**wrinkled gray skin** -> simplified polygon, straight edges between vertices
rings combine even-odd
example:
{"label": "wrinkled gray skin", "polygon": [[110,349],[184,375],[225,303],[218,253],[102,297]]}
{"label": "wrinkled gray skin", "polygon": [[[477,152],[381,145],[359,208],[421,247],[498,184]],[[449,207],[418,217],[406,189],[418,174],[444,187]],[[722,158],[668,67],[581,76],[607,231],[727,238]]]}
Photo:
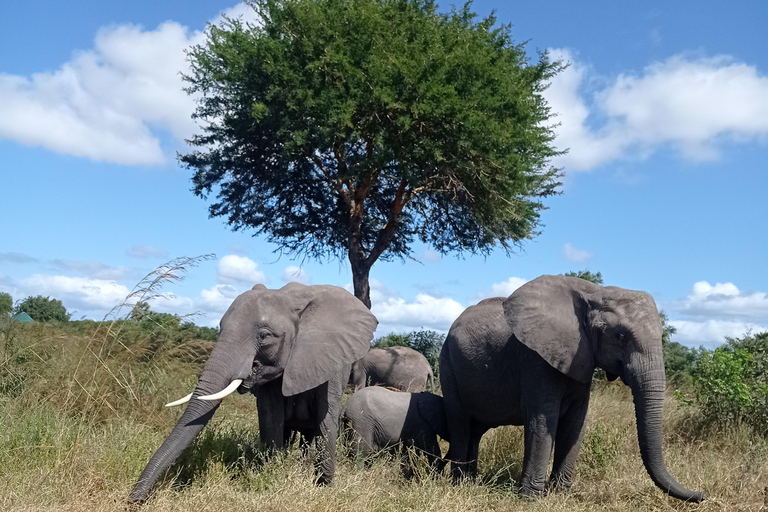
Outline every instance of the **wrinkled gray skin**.
{"label": "wrinkled gray skin", "polygon": [[[639,443],[645,468],[657,486],[677,499],[698,502],[705,498],[705,494],[685,489],[667,472],[662,456],[662,421],[665,379],[661,340],[662,330],[656,305],[648,293],[613,287],[603,287],[581,279],[562,276],[542,276],[523,285],[508,298],[487,299],[466,310],[451,327],[440,356],[440,375],[451,444],[450,449],[454,479],[476,474],[479,441],[488,429],[502,425],[524,425],[524,456],[521,482],[523,495],[539,495],[545,488],[566,489],[571,486],[574,468],[583,437],[593,369],[603,367],[611,381],[618,377],[633,390]],[[552,472],[547,483],[547,469],[554,445],[554,460]]]}
{"label": "wrinkled gray skin", "polygon": [[[448,434],[443,406],[443,401],[441,397],[427,392],[409,393],[395,391],[379,386],[372,386],[358,390],[347,400],[342,417],[352,430],[352,443],[360,457],[367,457],[381,450],[402,444],[413,447],[425,454],[431,464],[440,470],[445,466],[441,462],[441,453],[437,437],[448,440]],[[412,476],[407,465],[404,470],[406,477]]]}
{"label": "wrinkled gray skin", "polygon": [[150,460],[129,497],[131,503],[142,503],[160,476],[203,429],[222,401],[203,401],[196,398],[219,392],[236,379],[245,380],[238,390],[256,395],[261,440],[265,446],[279,449],[285,445],[287,432],[299,431],[307,441],[317,438],[318,483],[331,483],[335,468],[335,453],[341,397],[347,381],[351,364],[364,355],[370,346],[377,320],[361,302],[344,289],[332,286],[307,286],[291,283],[278,290],[268,290],[261,284],[237,297],[222,319],[220,336],[200,376],[192,398],[172,432]]}
{"label": "wrinkled gray skin", "polygon": [[353,365],[350,379],[350,383],[356,390],[365,387],[367,383],[372,386],[389,386],[403,391],[415,393],[425,391],[427,382],[433,380],[433,372],[427,359],[419,352],[408,347],[395,346],[382,349],[378,348],[371,348],[367,354]]}

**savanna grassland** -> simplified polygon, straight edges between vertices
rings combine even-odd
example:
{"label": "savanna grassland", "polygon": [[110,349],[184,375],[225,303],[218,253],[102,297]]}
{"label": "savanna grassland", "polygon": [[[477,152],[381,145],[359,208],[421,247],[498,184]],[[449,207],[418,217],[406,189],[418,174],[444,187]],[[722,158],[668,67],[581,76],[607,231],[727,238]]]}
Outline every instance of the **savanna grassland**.
{"label": "savanna grassland", "polygon": [[[342,445],[334,485],[324,488],[313,486],[313,471],[297,447],[273,457],[265,457],[259,447],[255,400],[249,395],[228,397],[198,440],[174,465],[143,510],[156,511],[218,510],[313,511],[453,511],[516,510],[539,511],[761,510],[765,507],[768,484],[768,443],[746,426],[705,427],[695,405],[683,407],[670,395],[666,404],[664,453],[671,474],[688,488],[705,491],[711,498],[699,505],[682,503],[664,495],[652,483],[641,463],[634,425],[634,411],[629,391],[623,384],[603,382],[596,386],[591,401],[587,431],[572,492],[552,495],[531,502],[518,497],[514,489],[522,464],[522,428],[506,427],[489,432],[482,441],[479,480],[453,487],[446,475],[434,476],[423,468],[421,477],[406,482],[391,454],[381,454],[369,468],[360,469]],[[165,409],[163,404],[189,393],[214,342],[197,338],[194,330],[169,337],[161,330],[146,332],[128,320],[114,323],[72,322],[65,324],[6,324],[0,332],[0,511],[99,511],[126,509],[125,500],[148,459],[169,432],[184,408]]]}

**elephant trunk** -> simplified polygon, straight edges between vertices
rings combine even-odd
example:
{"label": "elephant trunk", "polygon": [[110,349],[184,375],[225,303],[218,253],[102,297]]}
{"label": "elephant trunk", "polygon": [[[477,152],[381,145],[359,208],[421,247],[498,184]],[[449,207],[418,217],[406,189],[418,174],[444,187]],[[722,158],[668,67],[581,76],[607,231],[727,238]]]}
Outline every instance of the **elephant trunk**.
{"label": "elephant trunk", "polygon": [[210,420],[221,402],[220,400],[209,401],[199,400],[198,397],[216,393],[224,389],[236,378],[244,378],[249,375],[254,354],[242,348],[245,344],[239,344],[220,339],[215,346],[203,370],[190,400],[184,412],[170,434],[149,461],[134,487],[128,499],[129,503],[143,503],[147,498],[150,491],[162,474],[192,442]]}
{"label": "elephant trunk", "polygon": [[149,493],[162,474],[192,442],[212,417],[220,402],[208,402],[197,400],[196,397],[205,394],[196,390],[192,399],[171,433],[151,458],[134,487],[128,499],[128,503],[143,503],[147,498]]}
{"label": "elephant trunk", "polygon": [[657,486],[671,496],[684,501],[699,502],[706,498],[705,493],[688,490],[675,480],[668,472],[664,462],[662,451],[662,437],[663,407],[665,387],[665,379],[663,359],[660,349],[649,354],[637,355],[629,365],[628,370],[629,384],[632,390],[635,407],[639,445],[643,462],[648,473]]}

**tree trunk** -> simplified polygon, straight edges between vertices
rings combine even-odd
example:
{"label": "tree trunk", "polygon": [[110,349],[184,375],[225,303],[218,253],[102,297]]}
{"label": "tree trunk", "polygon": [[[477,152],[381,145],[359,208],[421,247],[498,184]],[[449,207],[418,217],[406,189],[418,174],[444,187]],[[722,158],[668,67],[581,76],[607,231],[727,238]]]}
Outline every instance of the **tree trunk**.
{"label": "tree trunk", "polygon": [[350,261],[353,279],[354,295],[369,309],[371,308],[370,291],[369,276],[370,268],[364,261],[360,261],[352,256],[350,251]]}

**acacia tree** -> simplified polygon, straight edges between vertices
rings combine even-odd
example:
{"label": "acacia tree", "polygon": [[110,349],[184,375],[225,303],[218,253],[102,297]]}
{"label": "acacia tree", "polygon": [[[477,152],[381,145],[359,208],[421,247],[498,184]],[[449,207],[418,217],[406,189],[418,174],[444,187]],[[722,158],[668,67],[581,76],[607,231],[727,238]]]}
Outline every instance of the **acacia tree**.
{"label": "acacia tree", "polygon": [[549,109],[541,94],[549,79],[563,67],[543,53],[532,63],[521,45],[513,43],[509,25],[498,25],[494,15],[478,20],[467,4],[461,9],[441,14],[432,0],[258,0],[251,3],[261,21],[251,24],[234,18],[208,28],[206,42],[191,49],[187,92],[198,96],[195,116],[203,130],[188,142],[197,149],[178,158],[193,173],[194,192],[205,198],[215,192],[209,215],[225,217],[233,230],[252,228],[287,253],[316,259],[349,257],[355,294],[370,308],[368,274],[375,261],[409,257],[416,239],[442,253],[487,253],[499,245],[508,252],[537,233],[542,198],[557,192],[559,171],[548,164],[559,152],[554,148]]}

